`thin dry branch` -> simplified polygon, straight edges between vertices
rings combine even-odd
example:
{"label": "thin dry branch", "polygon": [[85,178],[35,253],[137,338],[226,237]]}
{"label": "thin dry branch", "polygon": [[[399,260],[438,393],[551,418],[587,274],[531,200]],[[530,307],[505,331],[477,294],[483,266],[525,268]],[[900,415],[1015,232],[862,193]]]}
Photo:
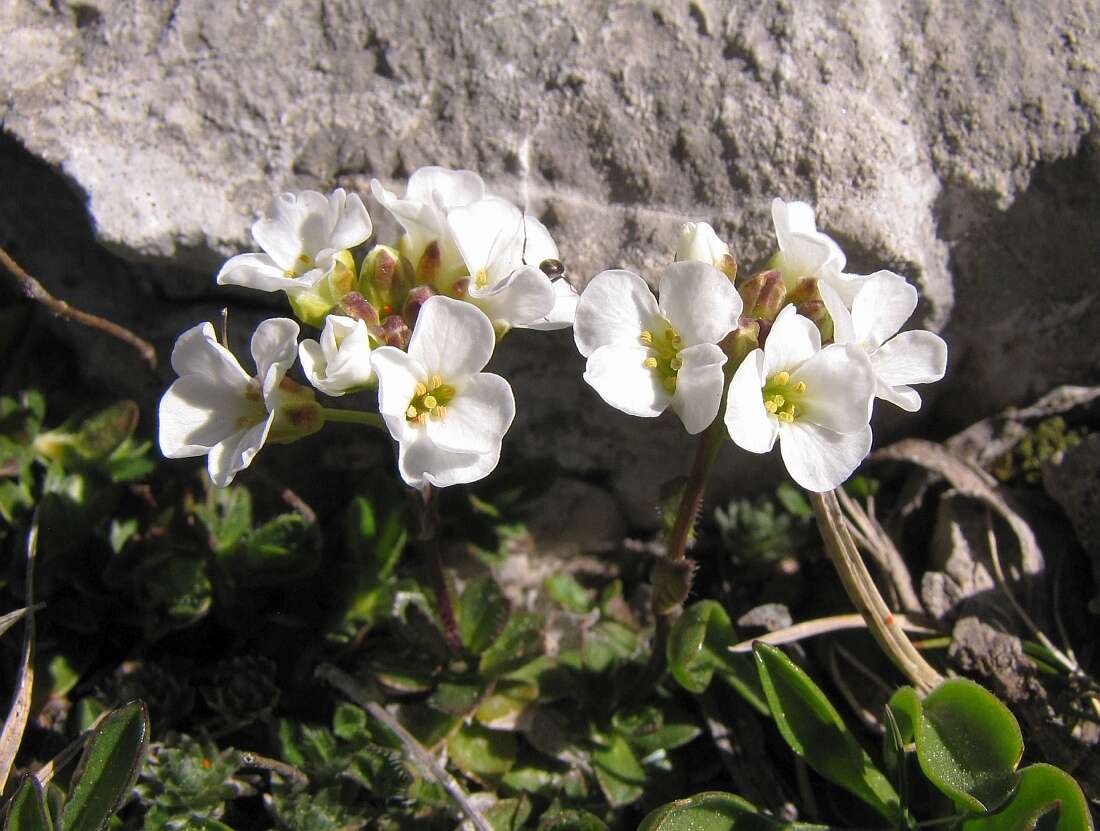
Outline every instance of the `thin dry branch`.
{"label": "thin dry branch", "polygon": [[14,261],[4,249],[0,247],[0,261],[19,282],[25,296],[42,304],[54,314],[96,329],[125,342],[138,351],[141,356],[154,370],[157,366],[157,359],[155,350],[152,344],[120,325],[101,317],[75,308],[50,294],[39,282]]}

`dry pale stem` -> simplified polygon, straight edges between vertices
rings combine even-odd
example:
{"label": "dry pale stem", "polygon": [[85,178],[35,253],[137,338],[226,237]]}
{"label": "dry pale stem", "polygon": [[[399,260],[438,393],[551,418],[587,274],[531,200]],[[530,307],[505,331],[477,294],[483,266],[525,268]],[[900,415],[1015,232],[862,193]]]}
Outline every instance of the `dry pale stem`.
{"label": "dry pale stem", "polygon": [[811,500],[828,555],[837,570],[846,591],[858,610],[863,616],[876,642],[922,695],[928,693],[943,681],[942,676],[928,664],[908,639],[893,613],[887,606],[860,556],[834,491],[821,494],[810,493]]}

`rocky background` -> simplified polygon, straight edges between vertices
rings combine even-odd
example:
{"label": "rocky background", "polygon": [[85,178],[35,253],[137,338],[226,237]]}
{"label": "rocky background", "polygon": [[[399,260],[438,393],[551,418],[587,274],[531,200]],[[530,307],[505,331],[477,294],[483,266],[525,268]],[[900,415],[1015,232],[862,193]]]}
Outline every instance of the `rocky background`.
{"label": "rocky background", "polygon": [[[148,412],[171,376],[166,357],[177,333],[229,306],[238,344],[258,318],[282,309],[281,298],[217,288],[212,279],[223,258],[252,248],[247,228],[275,191],[291,188],[353,188],[365,195],[372,176],[393,187],[421,164],[478,169],[496,191],[526,205],[551,227],[577,286],[607,266],[653,271],[668,259],[682,221],[711,221],[747,269],[771,251],[769,202],[775,195],[815,203],[821,227],[842,243],[853,272],[888,267],[909,277],[922,290],[921,325],[941,331],[952,349],[948,374],[916,416],[879,413],[878,445],[906,433],[941,438],[1010,404],[1025,403],[1059,384],[1100,382],[1100,329],[1095,322],[1100,250],[1100,9],[1093,0],[851,2],[760,0],[756,2],[427,2],[146,0],[132,1],[0,0],[0,244],[57,296],[130,327],[157,345],[162,369],[152,374],[126,346],[18,304],[9,288],[0,342],[7,366],[47,361],[109,397],[135,396]],[[650,524],[658,484],[685,469],[692,444],[673,417],[645,423],[609,409],[580,381],[582,363],[568,334],[514,333],[494,360],[516,385],[520,411],[506,454],[535,465],[549,459],[590,484],[577,498],[592,482],[605,485],[633,523]],[[718,490],[780,474],[779,464],[729,450]],[[338,448],[319,440],[307,451],[345,468],[384,460],[345,430]],[[64,360],[27,348],[29,333],[46,326],[73,349]],[[392,240],[393,228],[373,209],[379,240]],[[288,464],[282,448],[265,455],[271,465]]]}

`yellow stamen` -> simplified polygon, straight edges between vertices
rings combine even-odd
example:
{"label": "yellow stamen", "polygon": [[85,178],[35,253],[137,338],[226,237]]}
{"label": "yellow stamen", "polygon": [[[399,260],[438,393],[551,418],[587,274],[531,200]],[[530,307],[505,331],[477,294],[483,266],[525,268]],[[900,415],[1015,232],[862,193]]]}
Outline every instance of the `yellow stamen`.
{"label": "yellow stamen", "polygon": [[670,368],[674,371],[679,371],[683,366],[683,360],[679,356],[675,356],[670,359]]}
{"label": "yellow stamen", "polygon": [[488,276],[485,269],[480,269],[475,276],[475,286],[480,289],[486,287],[488,283]]}
{"label": "yellow stamen", "polygon": [[434,410],[438,405],[437,399],[429,394],[424,396],[423,401],[423,408],[429,411]]}
{"label": "yellow stamen", "polygon": [[443,379],[437,374],[432,376],[431,377],[430,382],[433,390],[439,387],[443,384]]}
{"label": "yellow stamen", "polygon": [[648,346],[652,345],[653,341],[653,334],[648,330],[643,330],[640,334],[639,339],[644,345]]}
{"label": "yellow stamen", "polygon": [[422,383],[417,383],[414,390],[415,397],[420,397],[425,395],[428,391],[426,386]]}
{"label": "yellow stamen", "polygon": [[419,414],[417,408],[413,405],[410,404],[406,411],[406,418],[410,420],[415,420]]}
{"label": "yellow stamen", "polygon": [[775,404],[777,408],[782,407],[786,403],[786,399],[781,394],[776,394],[772,399]]}
{"label": "yellow stamen", "polygon": [[806,390],[806,385],[803,381],[798,381],[794,386],[794,391],[797,393],[804,393]]}
{"label": "yellow stamen", "polygon": [[643,362],[643,366],[650,369],[655,369],[658,365],[658,360],[654,357],[651,356],[646,358]]}
{"label": "yellow stamen", "polygon": [[786,423],[794,423],[794,415],[790,412],[784,411],[776,414],[777,419]]}
{"label": "yellow stamen", "polygon": [[773,400],[768,400],[764,402],[765,409],[770,413],[775,414],[779,408]]}
{"label": "yellow stamen", "polygon": [[781,371],[775,375],[773,379],[774,383],[780,386],[784,386],[788,384],[790,380],[790,374],[786,371]]}
{"label": "yellow stamen", "polygon": [[432,416],[438,419],[442,419],[445,415],[446,411],[446,407],[442,405],[437,405],[432,411]]}

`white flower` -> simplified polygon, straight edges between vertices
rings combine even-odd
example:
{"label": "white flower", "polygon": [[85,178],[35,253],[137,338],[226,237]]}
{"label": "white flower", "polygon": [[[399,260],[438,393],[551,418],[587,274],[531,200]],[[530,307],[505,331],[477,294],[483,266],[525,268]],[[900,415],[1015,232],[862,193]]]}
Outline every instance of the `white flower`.
{"label": "white flower", "polygon": [[503,199],[491,196],[447,212],[447,223],[467,270],[469,281],[464,297],[479,307],[497,326],[523,326],[547,322],[555,307],[557,296],[549,277],[536,266],[546,259],[558,259],[558,250],[545,227],[534,217],[524,216],[517,207]]}
{"label": "white flower", "polygon": [[[375,199],[392,213],[406,231],[398,246],[420,275],[427,270],[433,278],[437,272],[446,279],[452,279],[463,271],[463,262],[446,221],[449,210],[476,202],[485,196],[485,188],[481,177],[471,171],[430,166],[418,169],[409,177],[405,198],[400,198],[384,188],[378,180],[372,180],[371,189]],[[422,266],[421,261],[434,242],[435,244],[427,261]]]}
{"label": "white flower", "polygon": [[348,317],[330,314],[326,319],[320,342],[309,339],[303,340],[299,346],[299,354],[303,369],[309,382],[320,391],[331,396],[342,396],[348,391],[368,385],[373,377],[370,360],[371,352],[370,336],[365,322]]}
{"label": "white flower", "polygon": [[866,278],[843,273],[846,258],[839,246],[832,238],[817,230],[813,208],[805,202],[786,202],[776,197],[772,204],[772,213],[779,250],[768,265],[781,273],[788,290],[793,289],[802,278],[811,278],[823,281],[832,286],[848,305]]}
{"label": "white flower", "polygon": [[729,276],[734,267],[734,260],[728,245],[721,240],[711,226],[704,222],[697,223],[689,222],[682,226],[675,257],[676,261],[695,261],[708,263]]}
{"label": "white flower", "polygon": [[678,262],[668,267],[660,278],[658,302],[642,278],[630,271],[614,270],[599,273],[584,290],[577,307],[574,334],[579,351],[588,359],[584,378],[609,405],[634,416],[655,417],[670,407],[679,415],[689,433],[699,433],[713,421],[719,409],[724,379],[722,368],[728,358],[716,344],[737,326],[743,303],[729,279],[711,266],[696,262]]}
{"label": "white flower", "polygon": [[762,349],[753,350],[736,370],[729,387],[724,421],[734,443],[753,453],[768,453],[779,438],[782,458],[791,476],[802,488],[823,493],[840,485],[862,461],[870,450],[872,437],[869,422],[869,408],[876,385],[867,355],[857,346],[834,344],[822,349],[819,331],[811,321],[797,314],[792,305],[780,312]]}
{"label": "white flower", "polygon": [[875,397],[888,401],[909,412],[917,411],[921,405],[921,396],[908,385],[936,382],[945,375],[948,345],[937,334],[924,330],[897,333],[915,310],[918,300],[917,290],[900,276],[884,270],[868,276],[852,302],[850,312],[839,295],[828,286],[821,289],[822,298],[834,324],[834,339],[836,343],[857,345],[868,354],[876,382]]}
{"label": "white flower", "polygon": [[213,483],[221,488],[229,484],[237,472],[248,466],[265,442],[291,441],[320,429],[322,420],[312,392],[284,377],[294,360],[299,326],[292,320],[281,318],[263,321],[252,336],[251,349],[258,371],[252,378],[243,370],[234,356],[216,341],[213,326],[204,322],[179,336],[170,359],[174,370],[181,376],[165,392],[159,407],[159,442],[164,455],[172,459],[208,454],[208,470]]}
{"label": "white flower", "polygon": [[265,253],[252,253],[235,256],[226,262],[217,276],[217,283],[240,285],[264,291],[285,291],[291,296],[309,292],[333,269],[339,252],[363,243],[373,232],[371,220],[359,196],[337,188],[329,197],[314,191],[285,192],[274,199],[266,216],[252,225],[252,236]]}
{"label": "white flower", "polygon": [[405,483],[419,490],[428,484],[440,487],[479,480],[489,474],[498,464],[503,436],[516,414],[512,389],[503,377],[481,371],[491,357],[496,340],[491,322],[481,311],[466,302],[434,295],[421,307],[407,353],[392,347],[380,347],[372,353],[372,364],[378,380],[379,411],[393,438],[399,443],[398,468]]}

